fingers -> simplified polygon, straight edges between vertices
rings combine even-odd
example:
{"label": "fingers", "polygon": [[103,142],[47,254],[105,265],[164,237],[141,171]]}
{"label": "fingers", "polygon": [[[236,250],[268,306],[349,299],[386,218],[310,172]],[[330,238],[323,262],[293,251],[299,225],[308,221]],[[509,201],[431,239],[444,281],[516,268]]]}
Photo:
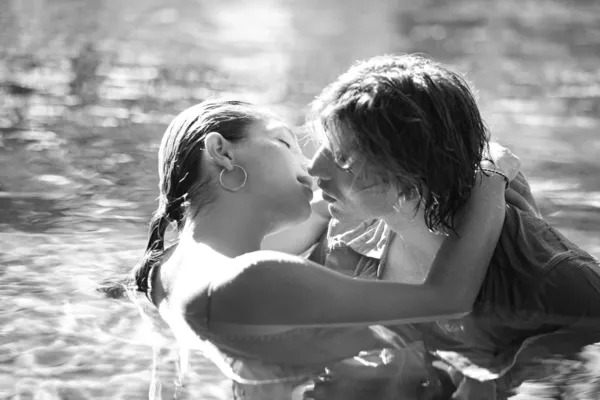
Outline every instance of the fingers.
{"label": "fingers", "polygon": [[341,397],[341,393],[340,388],[329,379],[323,379],[320,377],[315,380],[313,387],[304,391],[303,396],[303,400],[333,400]]}
{"label": "fingers", "polygon": [[[489,157],[492,161],[494,165],[493,167],[507,176],[510,181],[514,179],[518,173],[521,167],[521,163],[520,158],[513,153],[507,148],[495,142],[491,142],[489,145]],[[482,164],[485,168],[485,160]]]}

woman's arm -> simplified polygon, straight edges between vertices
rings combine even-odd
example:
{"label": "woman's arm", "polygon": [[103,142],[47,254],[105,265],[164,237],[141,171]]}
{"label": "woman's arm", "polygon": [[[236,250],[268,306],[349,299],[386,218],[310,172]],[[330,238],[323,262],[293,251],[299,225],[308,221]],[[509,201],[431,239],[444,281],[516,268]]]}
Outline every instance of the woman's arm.
{"label": "woman's arm", "polygon": [[540,211],[532,194],[529,184],[520,169],[520,163],[508,149],[496,142],[490,142],[481,167],[494,169],[499,168],[502,172],[506,174],[510,181],[510,183],[505,193],[505,197],[506,203],[514,206],[523,211],[530,212],[540,218],[542,217]]}
{"label": "woman's arm", "polygon": [[452,235],[445,239],[438,253],[428,276],[422,285],[371,281],[349,278],[303,259],[274,252],[259,252],[248,254],[237,259],[238,265],[229,267],[221,274],[221,278],[213,282],[210,303],[210,326],[215,329],[232,325],[297,327],[340,326],[362,326],[374,324],[393,324],[434,320],[462,315],[470,311],[485,275],[502,228],[505,214],[504,192],[505,184],[503,178],[495,174],[489,177],[483,177],[466,206],[461,225],[458,229],[460,236]]}
{"label": "woman's arm", "polygon": [[309,219],[295,226],[274,234],[268,236],[262,241],[261,250],[271,250],[291,254],[300,255],[314,245],[323,234],[327,228],[330,218],[331,218],[327,208],[327,203],[322,197],[322,191],[319,189],[314,192],[314,196],[311,202],[312,212]]}

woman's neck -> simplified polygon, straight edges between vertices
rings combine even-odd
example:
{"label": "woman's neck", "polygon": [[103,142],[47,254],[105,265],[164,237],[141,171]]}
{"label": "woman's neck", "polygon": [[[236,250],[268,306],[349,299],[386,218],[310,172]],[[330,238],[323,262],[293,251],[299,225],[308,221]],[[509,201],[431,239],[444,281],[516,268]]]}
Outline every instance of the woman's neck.
{"label": "woman's neck", "polygon": [[243,254],[260,250],[261,243],[268,232],[268,227],[264,223],[265,218],[258,213],[248,204],[227,204],[227,199],[218,200],[218,204],[213,204],[198,212],[196,216],[187,223],[181,234],[183,239],[199,244],[207,245],[216,251],[228,257],[234,258]]}

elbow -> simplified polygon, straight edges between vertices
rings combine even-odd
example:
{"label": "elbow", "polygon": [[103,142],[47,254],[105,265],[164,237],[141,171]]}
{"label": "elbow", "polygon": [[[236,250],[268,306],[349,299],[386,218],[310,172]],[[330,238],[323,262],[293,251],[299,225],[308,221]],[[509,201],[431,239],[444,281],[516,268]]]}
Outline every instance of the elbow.
{"label": "elbow", "polygon": [[472,310],[466,310],[464,311],[451,311],[443,314],[442,318],[439,319],[458,319],[463,318],[467,316],[471,313]]}
{"label": "elbow", "polygon": [[416,313],[414,319],[415,320],[411,319],[412,322],[434,322],[442,320],[446,320],[459,319],[471,314],[472,308],[448,305],[440,307],[438,303],[437,307],[434,307],[427,310],[422,310]]}
{"label": "elbow", "polygon": [[446,310],[450,318],[460,318],[465,316],[471,313],[473,309],[474,304],[474,300],[470,299],[458,298],[448,302],[447,303],[449,307]]}
{"label": "elbow", "polygon": [[472,312],[473,308],[474,302],[470,301],[471,302],[460,299],[454,299],[450,301],[443,301],[439,304],[445,304],[442,308],[438,310],[437,314],[441,316],[444,319],[456,319],[464,317],[468,315]]}
{"label": "elbow", "polygon": [[445,319],[461,318],[471,313],[475,302],[476,297],[467,295],[466,293],[457,293],[456,288],[449,291],[440,291],[438,287],[436,291],[437,295],[431,309],[432,310],[431,314],[440,316]]}

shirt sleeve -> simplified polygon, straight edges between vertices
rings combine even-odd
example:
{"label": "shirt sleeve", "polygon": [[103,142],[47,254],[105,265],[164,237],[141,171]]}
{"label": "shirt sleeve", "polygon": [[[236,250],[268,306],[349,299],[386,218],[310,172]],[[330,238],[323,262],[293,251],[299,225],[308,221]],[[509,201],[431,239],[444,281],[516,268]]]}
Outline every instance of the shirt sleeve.
{"label": "shirt sleeve", "polygon": [[512,205],[523,211],[532,212],[537,218],[542,218],[540,210],[533,196],[528,182],[523,174],[520,171],[515,178],[510,183],[505,195],[507,203]]}

